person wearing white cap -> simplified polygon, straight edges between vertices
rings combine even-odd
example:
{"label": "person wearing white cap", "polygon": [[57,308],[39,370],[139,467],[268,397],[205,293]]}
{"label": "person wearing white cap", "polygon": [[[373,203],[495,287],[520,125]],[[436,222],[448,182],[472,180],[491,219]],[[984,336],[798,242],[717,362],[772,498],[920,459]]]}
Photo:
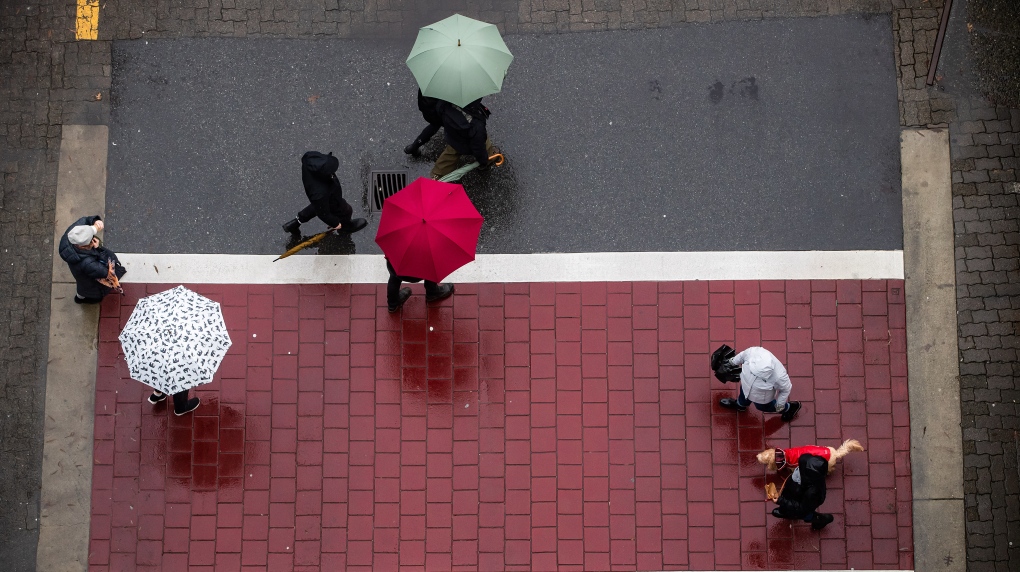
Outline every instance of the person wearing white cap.
{"label": "person wearing white cap", "polygon": [[77,283],[75,303],[82,304],[93,304],[101,302],[104,296],[115,290],[121,291],[116,281],[126,273],[115,253],[101,245],[96,233],[104,229],[104,224],[99,215],[81,217],[66,230],[60,240],[58,250],[60,256],[67,264]]}
{"label": "person wearing white cap", "polygon": [[802,406],[799,401],[788,401],[792,388],[792,383],[785,368],[777,358],[765,348],[756,346],[745,349],[728,361],[734,366],[741,366],[739,395],[737,399],[725,398],[718,402],[723,407],[741,412],[753,403],[759,411],[771,413],[781,413],[783,421],[791,421]]}

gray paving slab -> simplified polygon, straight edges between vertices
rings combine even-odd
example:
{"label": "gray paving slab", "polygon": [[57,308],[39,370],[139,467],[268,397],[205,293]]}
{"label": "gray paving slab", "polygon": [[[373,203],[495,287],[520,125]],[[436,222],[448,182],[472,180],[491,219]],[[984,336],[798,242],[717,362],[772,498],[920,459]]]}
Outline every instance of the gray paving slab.
{"label": "gray paving slab", "polygon": [[956,342],[944,333],[954,329],[957,314],[954,261],[952,253],[953,230],[949,133],[947,129],[905,129],[902,134],[902,172],[905,234],[904,261],[908,364],[909,378],[912,494],[914,502],[915,567],[919,570],[966,571],[966,536],[963,501],[962,437],[960,411],[960,374]]}
{"label": "gray paving slab", "polygon": [[[486,220],[479,250],[483,252],[901,249],[902,245],[896,88],[891,28],[888,16],[845,16],[679,26],[674,29],[506,38],[516,56],[502,93],[485,100],[492,110],[490,136],[509,156],[509,164],[486,179],[472,174],[463,181]],[[407,167],[413,176],[425,174],[441,147],[427,147],[425,160],[408,160],[400,150],[424,125],[414,105],[414,82],[403,62],[408,45],[362,40],[173,39],[114,42],[107,243],[117,251],[274,254],[287,244],[279,225],[303,206],[298,159],[305,149],[333,150],[341,159],[341,179],[351,202],[364,212],[368,170]],[[325,252],[376,253],[374,225],[349,240],[326,245]]]}
{"label": "gray paving slab", "polygon": [[108,136],[108,127],[103,125],[63,125],[62,132],[55,206],[48,360],[46,368],[46,403],[39,524],[39,537],[36,568],[47,571],[82,571],[88,569],[89,531],[91,512],[95,388],[98,347],[99,307],[74,304],[75,282],[67,266],[56,251],[65,229],[81,216],[104,213]]}

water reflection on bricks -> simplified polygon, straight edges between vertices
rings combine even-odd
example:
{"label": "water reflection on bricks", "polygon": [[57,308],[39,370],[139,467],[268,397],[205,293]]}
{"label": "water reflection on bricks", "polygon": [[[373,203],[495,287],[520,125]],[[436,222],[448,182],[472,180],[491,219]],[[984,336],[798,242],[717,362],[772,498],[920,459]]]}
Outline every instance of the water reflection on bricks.
{"label": "water reflection on bricks", "polygon": [[[130,284],[123,298],[109,297],[102,306],[96,404],[90,568],[96,570],[201,568],[325,570],[405,566],[478,569],[625,568],[764,569],[913,568],[904,313],[901,281],[464,284],[450,300],[427,307],[419,290],[395,316],[387,313],[383,285],[323,286],[195,285],[192,289],[220,302],[234,343],[213,383],[193,391],[204,401],[195,414],[181,417],[144,401],[150,389],[129,379],[116,337],[138,299],[167,287]],[[763,489],[768,477],[753,456],[765,446],[833,445],[850,436],[863,442],[868,452],[847,457],[830,478],[825,510],[837,519],[822,532],[770,516]],[[709,376],[708,353],[723,342],[738,347],[763,344],[787,364],[803,409],[791,425],[753,411],[738,416],[714,403],[733,391]]]}

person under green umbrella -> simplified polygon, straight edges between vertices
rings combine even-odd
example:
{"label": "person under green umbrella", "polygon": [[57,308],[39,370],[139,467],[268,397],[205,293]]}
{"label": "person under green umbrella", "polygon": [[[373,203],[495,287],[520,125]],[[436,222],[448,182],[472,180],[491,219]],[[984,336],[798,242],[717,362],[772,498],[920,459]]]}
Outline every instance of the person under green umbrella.
{"label": "person under green umbrella", "polygon": [[483,97],[500,91],[508,68],[513,58],[494,25],[455,14],[443,20],[421,28],[406,63],[416,80],[424,96],[443,100],[464,107]]}
{"label": "person under green umbrella", "polygon": [[430,173],[430,177],[437,180],[456,169],[462,155],[472,155],[478,163],[478,168],[484,171],[497,162],[490,158],[502,152],[492,144],[487,132],[487,120],[491,113],[479,99],[462,108],[447,101],[440,100],[436,107],[441,120],[447,145],[439,157]]}
{"label": "person under green umbrella", "polygon": [[[423,97],[437,99],[436,110],[444,129],[447,145],[430,174],[433,179],[438,179],[456,169],[461,155],[473,155],[483,170],[490,165],[490,157],[498,153],[488,138],[486,122],[491,112],[480,102],[482,97],[499,92],[513,57],[494,25],[456,14],[443,20],[421,28],[406,62],[421,90]],[[416,151],[420,137],[404,151]]]}

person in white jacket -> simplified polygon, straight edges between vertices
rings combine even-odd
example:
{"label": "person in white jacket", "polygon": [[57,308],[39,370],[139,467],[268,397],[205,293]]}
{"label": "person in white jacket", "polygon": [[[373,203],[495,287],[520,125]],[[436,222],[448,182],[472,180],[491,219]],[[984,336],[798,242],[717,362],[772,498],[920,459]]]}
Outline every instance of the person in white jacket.
{"label": "person in white jacket", "polygon": [[737,399],[727,398],[719,400],[720,406],[742,412],[753,403],[759,411],[771,413],[781,413],[783,421],[791,421],[802,406],[799,401],[788,401],[793,386],[786,369],[774,355],[763,347],[754,346],[746,349],[733,357],[729,362],[735,366],[741,366],[740,379],[740,391]]}

